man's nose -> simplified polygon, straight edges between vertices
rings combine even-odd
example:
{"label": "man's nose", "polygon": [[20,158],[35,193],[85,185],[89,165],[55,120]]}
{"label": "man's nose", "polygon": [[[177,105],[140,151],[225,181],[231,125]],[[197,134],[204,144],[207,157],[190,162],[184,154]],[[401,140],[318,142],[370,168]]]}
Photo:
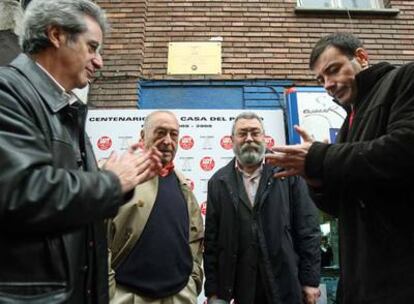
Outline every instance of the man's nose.
{"label": "man's nose", "polygon": [[246,142],[250,142],[254,141],[252,136],[251,132],[247,132],[246,138]]}
{"label": "man's nose", "polygon": [[103,66],[103,59],[101,55],[102,54],[96,53],[94,59],[93,57],[92,62],[95,68],[97,69],[101,69]]}
{"label": "man's nose", "polygon": [[163,139],[164,144],[170,144],[172,141],[171,135],[168,133],[167,133],[164,138],[164,141]]}
{"label": "man's nose", "polygon": [[336,84],[334,83],[336,82],[331,79],[332,78],[326,77],[324,83],[324,87],[326,91],[331,92],[333,88],[334,88]]}

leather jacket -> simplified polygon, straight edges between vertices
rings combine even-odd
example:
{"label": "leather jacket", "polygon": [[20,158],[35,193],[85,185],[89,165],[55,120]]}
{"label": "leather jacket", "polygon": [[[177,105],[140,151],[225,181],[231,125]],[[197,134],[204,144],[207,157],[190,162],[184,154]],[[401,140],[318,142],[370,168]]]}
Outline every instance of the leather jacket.
{"label": "leather jacket", "polygon": [[98,170],[91,145],[84,130],[87,106],[77,103],[69,105],[68,94],[63,93],[52,79],[27,55],[21,54],[7,67],[0,68],[0,251],[0,303],[108,303],[107,264],[107,248],[104,224],[104,219],[115,215],[124,198],[118,178],[111,172]]}

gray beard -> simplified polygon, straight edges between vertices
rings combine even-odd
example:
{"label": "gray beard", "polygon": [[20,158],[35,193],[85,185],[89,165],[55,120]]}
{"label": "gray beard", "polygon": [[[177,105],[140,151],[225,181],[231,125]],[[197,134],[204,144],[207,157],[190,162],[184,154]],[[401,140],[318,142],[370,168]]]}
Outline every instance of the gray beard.
{"label": "gray beard", "polygon": [[243,165],[255,165],[259,163],[263,160],[265,153],[265,145],[263,144],[259,145],[261,146],[255,145],[255,147],[259,149],[257,150],[253,150],[246,144],[245,144],[239,148],[241,149],[234,148],[234,152],[239,162]]}

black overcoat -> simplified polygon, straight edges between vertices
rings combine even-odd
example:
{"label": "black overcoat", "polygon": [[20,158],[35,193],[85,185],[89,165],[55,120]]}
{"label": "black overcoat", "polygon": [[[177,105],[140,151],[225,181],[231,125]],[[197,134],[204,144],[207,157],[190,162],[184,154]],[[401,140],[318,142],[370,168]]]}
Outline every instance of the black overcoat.
{"label": "black overcoat", "polygon": [[[259,246],[263,254],[263,263],[266,267],[266,282],[270,288],[268,296],[272,303],[295,304],[301,303],[301,285],[318,286],[320,271],[320,233],[317,210],[310,198],[305,183],[301,178],[293,177],[282,179],[275,179],[271,176],[277,169],[268,165],[264,165],[260,183],[265,185],[259,194],[260,198],[259,207],[256,216],[257,220],[251,228],[258,231]],[[205,238],[204,264],[206,277],[205,288],[206,296],[216,295],[220,298],[229,301],[234,295],[235,274],[237,270],[239,241],[238,233],[241,228],[239,224],[238,215],[239,205],[243,203],[237,184],[237,179],[234,159],[230,163],[215,173],[208,183],[208,193]],[[245,286],[244,291],[251,290],[252,286],[250,281],[240,283]],[[239,299],[244,297],[238,294]],[[252,273],[253,279],[256,273]]]}
{"label": "black overcoat", "polygon": [[322,179],[323,189],[313,189],[315,202],[321,209],[339,218],[341,282],[340,299],[342,304],[406,304],[413,303],[414,269],[414,233],[412,217],[412,208],[414,201],[414,64],[408,64],[396,69],[388,63],[380,63],[360,72],[356,78],[358,90],[355,107],[356,111],[351,128],[349,130],[349,116],[345,121],[340,131],[337,144],[316,143],[311,146],[306,161],[306,174],[310,177]]}

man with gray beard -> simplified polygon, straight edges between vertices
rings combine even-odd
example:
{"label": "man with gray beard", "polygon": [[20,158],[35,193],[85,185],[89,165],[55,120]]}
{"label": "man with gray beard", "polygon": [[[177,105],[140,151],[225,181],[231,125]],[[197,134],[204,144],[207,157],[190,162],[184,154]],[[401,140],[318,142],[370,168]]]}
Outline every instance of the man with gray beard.
{"label": "man with gray beard", "polygon": [[318,287],[320,276],[320,231],[318,223],[318,213],[308,194],[307,188],[301,177],[274,179],[273,175],[281,169],[265,163],[264,155],[266,150],[264,129],[260,117],[253,113],[245,112],[235,118],[232,130],[232,139],[235,158],[228,164],[213,175],[208,184],[207,210],[204,242],[205,292],[209,304],[229,303],[233,298],[237,304],[274,304],[278,303],[289,304],[315,304],[320,294]]}

